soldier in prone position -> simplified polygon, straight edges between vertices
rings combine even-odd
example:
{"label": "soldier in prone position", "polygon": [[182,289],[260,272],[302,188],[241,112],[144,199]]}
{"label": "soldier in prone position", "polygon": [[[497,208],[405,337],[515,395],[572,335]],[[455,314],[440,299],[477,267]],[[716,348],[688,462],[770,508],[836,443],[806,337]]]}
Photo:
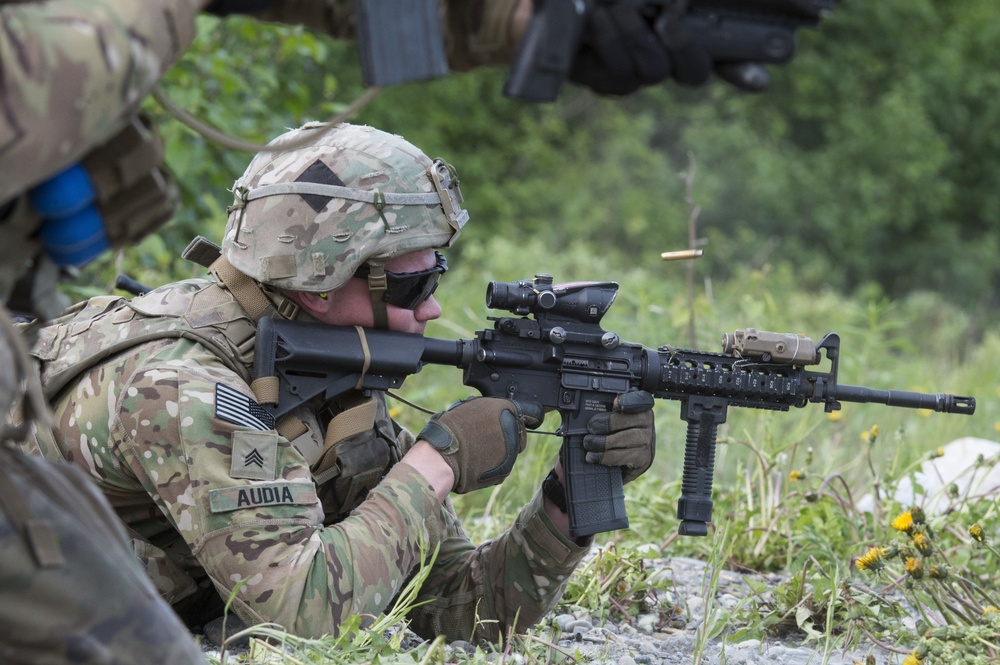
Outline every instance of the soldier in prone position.
{"label": "soldier in prone position", "polygon": [[[270,387],[250,384],[256,321],[267,316],[419,333],[442,312],[432,293],[448,265],[437,250],[452,245],[467,219],[454,169],[398,137],[364,126],[314,124],[289,132],[271,143],[280,150],[258,154],[238,181],[221,248],[198,238],[184,254],[209,268],[212,277],[165,285],[131,301],[109,296],[90,299],[42,330],[33,351],[58,424],[55,442],[38,442],[45,457],[70,459],[92,475],[139,542],[139,553],[158,590],[190,624],[212,619],[238,584],[233,609],[248,624],[274,622],[299,635],[318,636],[336,631],[343,620],[354,613],[378,614],[386,609],[425,556],[440,548],[419,597],[430,602],[413,610],[411,627],[421,635],[496,641],[512,628],[527,629],[555,605],[568,577],[591,543],[571,540],[560,504],[559,468],[503,535],[476,547],[465,535],[447,496],[501,483],[525,444],[525,426],[538,423],[520,405],[496,398],[471,398],[436,416],[416,437],[389,419],[383,395],[351,391],[324,402],[322,397],[275,422],[261,406]],[[616,419],[603,431],[609,446],[624,448],[631,479],[650,466],[654,440],[650,397],[648,407]]]}

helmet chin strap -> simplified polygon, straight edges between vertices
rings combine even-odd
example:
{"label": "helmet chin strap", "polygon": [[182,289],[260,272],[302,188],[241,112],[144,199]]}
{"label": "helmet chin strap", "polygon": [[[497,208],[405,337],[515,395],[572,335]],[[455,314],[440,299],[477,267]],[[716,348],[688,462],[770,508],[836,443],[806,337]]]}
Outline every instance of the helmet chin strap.
{"label": "helmet chin strap", "polygon": [[388,323],[387,306],[384,299],[384,295],[387,289],[387,280],[383,265],[369,262],[370,271],[367,280],[371,299],[374,322],[375,329],[388,330]]}

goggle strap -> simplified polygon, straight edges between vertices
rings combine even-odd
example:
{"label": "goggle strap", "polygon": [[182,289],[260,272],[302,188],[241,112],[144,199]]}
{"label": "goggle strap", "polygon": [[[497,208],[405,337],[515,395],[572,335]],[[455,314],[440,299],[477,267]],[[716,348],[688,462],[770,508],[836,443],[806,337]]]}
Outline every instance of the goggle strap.
{"label": "goggle strap", "polygon": [[384,297],[388,287],[388,282],[383,265],[373,263],[369,263],[369,274],[367,279],[372,305],[374,324],[377,329],[388,330],[388,323],[387,307]]}

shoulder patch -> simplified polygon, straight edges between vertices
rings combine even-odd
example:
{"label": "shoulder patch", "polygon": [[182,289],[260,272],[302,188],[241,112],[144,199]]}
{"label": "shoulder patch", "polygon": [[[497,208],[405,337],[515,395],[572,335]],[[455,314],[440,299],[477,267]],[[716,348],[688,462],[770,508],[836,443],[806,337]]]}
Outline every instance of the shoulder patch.
{"label": "shoulder patch", "polygon": [[234,478],[267,481],[276,480],[277,475],[278,442],[279,436],[275,431],[255,431],[237,430],[232,433],[232,454],[230,475]]}
{"label": "shoulder patch", "polygon": [[257,402],[227,385],[222,383],[217,383],[215,393],[216,406],[215,415],[222,420],[245,427],[258,430],[274,430],[275,421],[273,416],[269,413]]}
{"label": "shoulder patch", "polygon": [[284,482],[250,484],[210,490],[208,494],[211,513],[229,512],[242,509],[281,505],[309,505],[318,501],[315,486],[311,483]]}

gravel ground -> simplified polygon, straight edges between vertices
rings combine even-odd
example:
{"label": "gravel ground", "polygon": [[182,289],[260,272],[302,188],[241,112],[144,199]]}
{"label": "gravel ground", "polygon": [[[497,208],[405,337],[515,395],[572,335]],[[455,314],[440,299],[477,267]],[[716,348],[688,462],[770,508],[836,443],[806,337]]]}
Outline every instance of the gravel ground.
{"label": "gravel ground", "polygon": [[[675,584],[667,603],[677,608],[673,616],[664,622],[659,614],[640,615],[633,623],[601,623],[584,614],[555,614],[549,619],[559,625],[563,635],[557,645],[569,653],[579,653],[581,663],[600,665],[674,665],[695,663],[700,650],[700,665],[849,665],[864,663],[867,655],[873,654],[878,665],[898,665],[904,658],[878,649],[853,652],[836,651],[827,655],[813,646],[779,640],[752,640],[736,641],[722,637],[700,645],[698,633],[705,620],[706,600],[702,597],[707,571],[705,563],[697,560],[677,557],[668,559],[645,559],[646,568],[668,577]],[[713,607],[724,610],[734,608],[749,592],[743,575],[725,570],[719,575]],[[451,651],[473,648],[468,643],[456,642],[447,647]],[[413,635],[404,641],[404,647],[411,648],[419,644],[420,638]],[[507,663],[518,665],[524,661],[516,656],[507,658]],[[777,583],[781,578],[769,575],[767,581]],[[218,650],[205,649],[218,657]],[[244,651],[236,648],[234,654]]]}

